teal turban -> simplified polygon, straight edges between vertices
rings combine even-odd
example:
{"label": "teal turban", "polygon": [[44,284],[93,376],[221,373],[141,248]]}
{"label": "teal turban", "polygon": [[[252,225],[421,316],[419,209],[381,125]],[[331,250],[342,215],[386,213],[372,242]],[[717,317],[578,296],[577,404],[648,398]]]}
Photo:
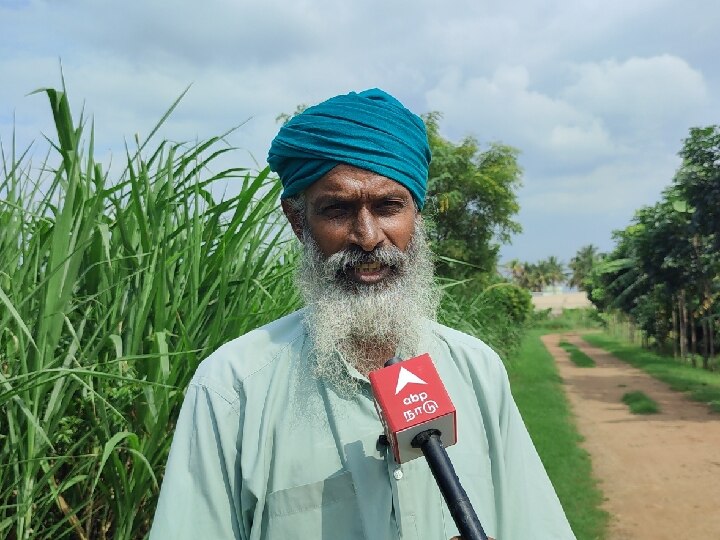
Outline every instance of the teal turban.
{"label": "teal turban", "polygon": [[282,198],[290,197],[303,191],[339,164],[344,163],[376,173],[396,181],[408,189],[420,210],[424,205],[429,165],[431,158],[425,126],[421,118],[409,111],[396,99],[380,89],[370,89],[363,92],[337,96],[307,109],[284,125],[272,142],[268,157],[270,168],[280,176],[284,188]]}

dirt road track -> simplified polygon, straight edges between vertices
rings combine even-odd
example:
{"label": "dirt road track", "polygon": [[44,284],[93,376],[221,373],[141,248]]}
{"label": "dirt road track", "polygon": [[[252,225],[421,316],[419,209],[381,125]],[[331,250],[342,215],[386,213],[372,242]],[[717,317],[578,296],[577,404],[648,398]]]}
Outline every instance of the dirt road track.
{"label": "dirt road track", "polygon": [[[662,540],[667,539],[720,540],[720,414],[711,414],[707,406],[690,401],[683,394],[671,391],[666,385],[597,348],[592,347],[574,334],[553,334],[541,338],[554,357],[577,420],[579,432],[585,437],[584,448],[591,454],[594,474],[599,479],[606,498],[605,508],[612,516],[608,540]],[[623,393],[640,389],[659,403],[661,413],[653,415],[632,415],[621,401]],[[559,347],[560,338],[577,345],[598,364],[592,368],[579,368],[569,361],[567,353]]]}

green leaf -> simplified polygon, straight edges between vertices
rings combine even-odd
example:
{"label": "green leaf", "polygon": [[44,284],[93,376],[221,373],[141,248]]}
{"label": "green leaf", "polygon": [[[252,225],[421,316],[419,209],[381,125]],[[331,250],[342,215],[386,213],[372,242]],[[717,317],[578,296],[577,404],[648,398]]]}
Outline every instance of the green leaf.
{"label": "green leaf", "polygon": [[92,485],[90,492],[93,493],[101,476],[108,459],[118,446],[120,442],[126,439],[132,440],[137,445],[137,435],[131,432],[125,431],[121,432],[117,433],[108,440],[103,447],[103,452],[99,463],[97,473]]}

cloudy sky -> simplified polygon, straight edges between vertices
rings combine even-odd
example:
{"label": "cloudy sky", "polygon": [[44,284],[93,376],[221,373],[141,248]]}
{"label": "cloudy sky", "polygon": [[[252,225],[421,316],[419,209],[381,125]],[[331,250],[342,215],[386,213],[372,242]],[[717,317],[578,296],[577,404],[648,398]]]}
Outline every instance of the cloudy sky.
{"label": "cloudy sky", "polygon": [[124,140],[147,134],[177,96],[191,83],[191,88],[162,133],[176,140],[192,140],[218,134],[245,121],[229,142],[240,148],[234,158],[239,165],[261,167],[277,127],[277,115],[340,93],[377,86],[391,92],[415,112],[442,111],[441,132],[453,141],[472,134],[482,143],[500,141],[520,148],[525,183],[519,194],[523,231],[501,255],[531,262],[554,254],[567,262],[581,246],[592,243],[607,251],[612,247],[611,230],[625,227],[638,207],[655,202],[679,165],[677,153],[690,127],[720,123],[720,3],[715,0],[502,0],[366,0],[362,2],[331,0],[195,0],[122,0],[0,0],[0,136],[6,147],[14,132],[20,145],[52,133],[46,98],[26,95],[37,88],[60,85],[60,59],[73,106],[93,115],[101,152],[121,156]]}

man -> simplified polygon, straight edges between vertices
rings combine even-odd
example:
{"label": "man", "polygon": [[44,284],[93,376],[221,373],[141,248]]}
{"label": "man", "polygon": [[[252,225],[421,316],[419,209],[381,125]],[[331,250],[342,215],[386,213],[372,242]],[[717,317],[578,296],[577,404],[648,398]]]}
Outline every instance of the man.
{"label": "man", "polygon": [[439,298],[433,286],[432,260],[423,229],[422,215],[430,154],[423,122],[390,95],[377,89],[335,97],[305,111],[286,124],[273,142],[268,161],[284,183],[282,207],[303,248],[297,279],[307,307],[224,345],[201,364],[188,389],[174,437],[151,537],[174,539],[451,539],[459,534],[425,461],[420,458],[397,466],[388,448],[377,441],[383,429],[375,410],[367,375],[395,354],[405,358],[429,352],[458,411],[459,442],[447,450],[487,534],[499,540],[553,540],[574,538],[512,399],[505,370],[497,355],[479,340],[434,323]]}

